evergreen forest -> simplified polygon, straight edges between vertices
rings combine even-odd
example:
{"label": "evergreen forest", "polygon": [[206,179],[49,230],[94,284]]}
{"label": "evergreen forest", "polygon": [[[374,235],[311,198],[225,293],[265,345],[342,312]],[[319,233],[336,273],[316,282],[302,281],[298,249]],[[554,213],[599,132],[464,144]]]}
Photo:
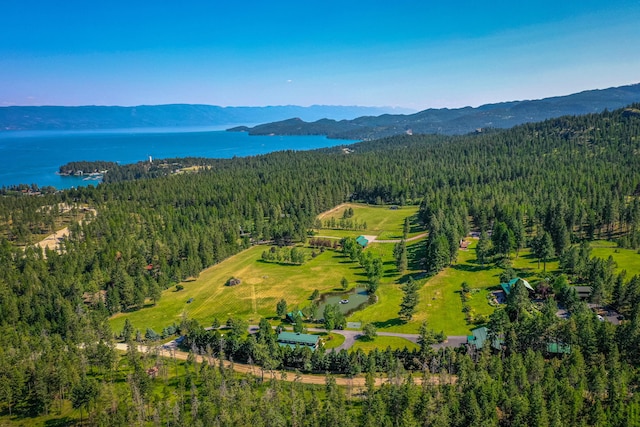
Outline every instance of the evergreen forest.
{"label": "evergreen forest", "polygon": [[[559,118],[513,128],[459,136],[403,135],[341,147],[303,152],[287,151],[243,158],[190,160],[198,169],[183,173],[150,172],[143,163],[110,169],[102,185],[34,195],[7,191],[0,197],[0,423],[69,425],[340,426],[489,426],[640,425],[640,277],[617,273],[610,261],[591,257],[586,243],[598,238],[616,241],[620,247],[640,249],[640,104],[598,114]],[[426,275],[434,275],[455,262],[459,240],[473,230],[480,232],[478,259],[508,264],[508,256],[528,246],[542,262],[558,258],[563,274],[550,274],[549,283],[557,297],[546,300],[541,310],[533,309],[518,291],[488,319],[491,338],[501,342],[497,349],[468,352],[464,347],[435,351],[430,345],[437,339],[425,324],[419,350],[383,350],[330,353],[283,349],[275,345],[273,332],[266,326],[248,337],[244,331],[224,337],[186,319],[176,327],[192,353],[188,360],[159,362],[158,356],[137,352],[130,332],[111,331],[108,316],[156,303],[164,290],[253,245],[264,243],[281,247],[308,240],[318,214],[348,200],[379,205],[418,205],[420,222],[428,234],[420,258]],[[614,307],[624,319],[619,326],[599,321],[568,287],[569,282],[592,286],[594,300]],[[33,244],[37,236],[55,231],[60,213],[69,208],[81,220],[73,223],[59,250],[41,249]],[[237,374],[216,359],[255,364],[258,369],[289,369],[288,382],[269,375]],[[364,387],[340,387],[332,374],[366,378]],[[327,374],[321,385],[304,384],[294,379],[299,372]],[[570,354],[550,354],[544,349],[548,342],[571,343]],[[124,356],[113,346],[116,334],[132,345]],[[556,317],[558,302],[572,313],[567,320]],[[148,374],[151,366],[160,366],[158,377]]]}

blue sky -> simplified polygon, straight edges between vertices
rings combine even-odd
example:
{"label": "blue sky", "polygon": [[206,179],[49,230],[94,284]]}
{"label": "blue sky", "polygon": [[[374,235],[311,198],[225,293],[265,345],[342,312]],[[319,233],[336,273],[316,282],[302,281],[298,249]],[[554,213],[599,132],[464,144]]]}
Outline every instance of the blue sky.
{"label": "blue sky", "polygon": [[524,1],[353,1],[316,0],[226,1],[88,1],[4,0],[0,5],[0,105],[129,105],[179,103],[199,103],[228,106],[299,105],[325,104],[336,105],[398,106],[411,108],[456,107],[520,99],[532,99],[640,82],[640,0]]}

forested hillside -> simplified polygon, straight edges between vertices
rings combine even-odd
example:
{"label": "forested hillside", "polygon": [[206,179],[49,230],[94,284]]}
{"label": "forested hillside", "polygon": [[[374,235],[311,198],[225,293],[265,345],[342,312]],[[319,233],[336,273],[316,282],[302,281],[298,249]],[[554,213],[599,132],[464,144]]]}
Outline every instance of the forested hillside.
{"label": "forested hillside", "polygon": [[331,138],[368,140],[407,133],[420,134],[438,134],[455,135],[496,128],[504,129],[524,123],[540,121],[567,115],[577,115],[602,112],[607,109],[612,110],[640,101],[640,84],[619,87],[586,91],[574,94],[535,100],[525,100],[483,105],[476,107],[429,109],[408,115],[392,114],[359,117],[351,120],[336,120],[325,118],[312,122],[305,121],[299,117],[286,119],[278,122],[262,124],[250,128],[242,127],[230,129],[236,131],[246,131],[254,135],[325,135]]}
{"label": "forested hillside", "polygon": [[[198,421],[202,425],[242,425],[247,419],[235,411],[261,412],[254,424],[343,425],[418,425],[470,425],[481,420],[489,425],[536,425],[591,424],[634,425],[639,408],[637,359],[640,352],[640,289],[638,278],[597,276],[604,300],[623,295],[628,322],[616,328],[577,315],[562,336],[581,334],[583,341],[567,359],[546,361],[524,341],[515,340],[503,359],[484,354],[477,365],[462,353],[421,354],[407,363],[386,360],[389,375],[417,366],[457,376],[456,384],[419,388],[408,385],[369,389],[359,402],[348,399],[330,383],[324,391],[304,391],[296,385],[241,385],[226,372],[191,367],[174,384],[182,398],[153,403],[150,382],[135,355],[127,365],[131,376],[116,370],[107,315],[141,307],[147,297],[157,301],[161,290],[262,240],[282,244],[305,239],[318,213],[349,200],[380,204],[420,204],[420,217],[429,231],[424,268],[432,274],[454,261],[458,241],[471,225],[483,231],[502,230],[510,249],[531,245],[547,233],[560,257],[571,250],[571,244],[596,238],[617,239],[624,247],[640,247],[640,104],[627,109],[576,117],[566,117],[490,133],[465,136],[402,136],[313,152],[281,152],[262,156],[210,161],[197,173],[127,180],[44,196],[3,196],[0,200],[0,412],[26,417],[50,413],[70,398],[104,423],[125,425],[144,419],[177,425]],[[42,208],[62,203],[96,209],[82,225],[74,225],[60,252],[19,248],[31,234],[50,226],[55,210]],[[83,303],[83,294],[106,290],[105,299],[92,306]],[[529,338],[551,326],[542,322],[527,324]],[[86,401],[77,397],[87,390],[92,391]],[[321,412],[323,417],[300,417]],[[574,274],[590,274],[574,267]]]}

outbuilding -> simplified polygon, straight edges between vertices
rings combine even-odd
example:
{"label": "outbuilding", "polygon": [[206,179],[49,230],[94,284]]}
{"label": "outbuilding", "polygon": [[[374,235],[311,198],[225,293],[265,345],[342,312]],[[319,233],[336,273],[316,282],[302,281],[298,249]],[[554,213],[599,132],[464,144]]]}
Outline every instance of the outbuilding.
{"label": "outbuilding", "polygon": [[364,248],[368,245],[369,241],[362,235],[361,235],[356,238],[356,243],[360,245],[363,249]]}

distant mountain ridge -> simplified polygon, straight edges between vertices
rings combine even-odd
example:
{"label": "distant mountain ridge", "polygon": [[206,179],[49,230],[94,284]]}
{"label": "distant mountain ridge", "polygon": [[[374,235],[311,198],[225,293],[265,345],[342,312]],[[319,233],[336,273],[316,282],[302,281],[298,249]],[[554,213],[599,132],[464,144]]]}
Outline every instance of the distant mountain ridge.
{"label": "distant mountain ridge", "polygon": [[388,107],[339,106],[313,105],[308,107],[294,106],[238,107],[225,107],[195,104],[168,104],[166,105],[145,105],[132,107],[110,106],[80,106],[76,107],[56,106],[18,106],[0,107],[0,131],[21,130],[78,130],[161,127],[229,126],[235,124],[251,124],[282,120],[291,117],[298,117],[310,121],[328,117],[338,120],[350,119],[364,115],[377,115],[391,112],[400,113],[414,112],[408,109]]}
{"label": "distant mountain ridge", "polygon": [[359,117],[352,120],[333,120],[324,118],[313,122],[307,122],[300,118],[292,118],[277,122],[259,125],[251,128],[245,127],[232,128],[231,131],[246,131],[253,135],[323,135],[337,139],[373,139],[405,133],[422,134],[463,134],[489,128],[509,128],[519,124],[538,121],[568,115],[579,115],[602,112],[606,109],[616,109],[640,101],[640,83],[626,86],[597,90],[591,90],[569,95],[533,100],[516,101],[482,105],[476,108],[466,107],[455,109],[429,109],[413,114],[386,114],[374,117],[370,116]]}

